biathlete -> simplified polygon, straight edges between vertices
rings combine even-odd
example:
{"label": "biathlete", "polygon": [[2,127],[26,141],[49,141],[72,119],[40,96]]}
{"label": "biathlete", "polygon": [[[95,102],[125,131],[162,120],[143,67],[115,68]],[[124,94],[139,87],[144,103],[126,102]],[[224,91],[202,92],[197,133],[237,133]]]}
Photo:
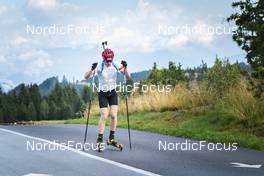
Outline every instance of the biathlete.
{"label": "biathlete", "polygon": [[117,79],[118,71],[125,75],[128,80],[132,78],[127,68],[127,61],[122,61],[120,63],[113,61],[114,57],[114,53],[110,48],[105,48],[103,52],[102,51],[102,56],[103,60],[99,63],[93,63],[91,69],[85,73],[85,79],[89,79],[89,78],[93,73],[97,74],[99,82],[99,90],[98,94],[99,104],[101,116],[98,125],[98,132],[97,145],[99,152],[103,148],[102,143],[103,145],[103,135],[104,133],[106,120],[110,112],[110,131],[109,138],[106,144],[118,147],[121,151],[123,148],[122,144],[118,144],[115,139],[115,134],[117,122],[118,102],[118,95],[116,91],[117,83]]}

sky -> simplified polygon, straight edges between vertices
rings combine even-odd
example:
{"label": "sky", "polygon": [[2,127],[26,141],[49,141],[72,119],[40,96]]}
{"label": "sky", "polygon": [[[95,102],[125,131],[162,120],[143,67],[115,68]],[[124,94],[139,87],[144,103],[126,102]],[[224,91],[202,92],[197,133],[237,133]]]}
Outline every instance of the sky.
{"label": "sky", "polygon": [[131,72],[135,72],[150,69],[155,61],[159,68],[167,67],[169,61],[182,64],[183,68],[198,66],[204,61],[210,66],[214,63],[216,55],[222,58],[229,58],[231,62],[240,61],[245,61],[243,52],[232,39],[231,33],[235,26],[225,20],[230,14],[236,11],[231,7],[232,0],[211,1],[207,0],[194,1],[188,0],[105,0],[97,1],[75,0],[0,0],[0,82],[13,86],[23,83],[40,83],[49,77],[57,76],[61,79],[64,74],[70,80],[82,80],[85,72],[90,69],[92,62],[101,61],[102,46],[101,42],[107,40],[109,48],[113,49],[116,61],[126,60]]}

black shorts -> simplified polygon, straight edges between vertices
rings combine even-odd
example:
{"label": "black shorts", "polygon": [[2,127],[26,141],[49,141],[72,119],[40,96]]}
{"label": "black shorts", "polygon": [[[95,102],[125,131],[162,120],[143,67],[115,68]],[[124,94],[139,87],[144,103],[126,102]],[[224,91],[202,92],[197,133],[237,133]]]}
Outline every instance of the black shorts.
{"label": "black shorts", "polygon": [[105,108],[112,105],[118,105],[118,97],[117,93],[115,89],[113,89],[113,90],[105,92],[101,91],[98,93],[99,103],[100,108]]}

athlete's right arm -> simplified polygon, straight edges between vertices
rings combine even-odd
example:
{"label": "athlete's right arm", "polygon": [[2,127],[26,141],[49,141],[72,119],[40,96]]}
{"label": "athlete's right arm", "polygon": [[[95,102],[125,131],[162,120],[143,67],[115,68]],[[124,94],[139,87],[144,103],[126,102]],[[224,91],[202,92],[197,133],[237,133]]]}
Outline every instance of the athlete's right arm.
{"label": "athlete's right arm", "polygon": [[98,64],[97,62],[95,63],[93,63],[91,68],[92,69],[86,72],[84,77],[85,79],[89,79],[89,78],[92,74],[93,72],[96,68]]}
{"label": "athlete's right arm", "polygon": [[93,71],[91,70],[90,70],[86,72],[84,76],[85,79],[89,79],[89,78],[91,75]]}

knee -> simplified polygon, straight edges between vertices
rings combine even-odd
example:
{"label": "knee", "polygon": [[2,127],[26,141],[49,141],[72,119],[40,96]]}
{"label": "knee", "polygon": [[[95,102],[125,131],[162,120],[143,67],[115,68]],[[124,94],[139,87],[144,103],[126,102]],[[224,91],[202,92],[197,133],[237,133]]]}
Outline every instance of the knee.
{"label": "knee", "polygon": [[102,113],[101,116],[101,120],[105,120],[104,121],[107,119],[108,115],[108,113]]}
{"label": "knee", "polygon": [[113,114],[111,114],[111,120],[116,120],[117,116]]}

